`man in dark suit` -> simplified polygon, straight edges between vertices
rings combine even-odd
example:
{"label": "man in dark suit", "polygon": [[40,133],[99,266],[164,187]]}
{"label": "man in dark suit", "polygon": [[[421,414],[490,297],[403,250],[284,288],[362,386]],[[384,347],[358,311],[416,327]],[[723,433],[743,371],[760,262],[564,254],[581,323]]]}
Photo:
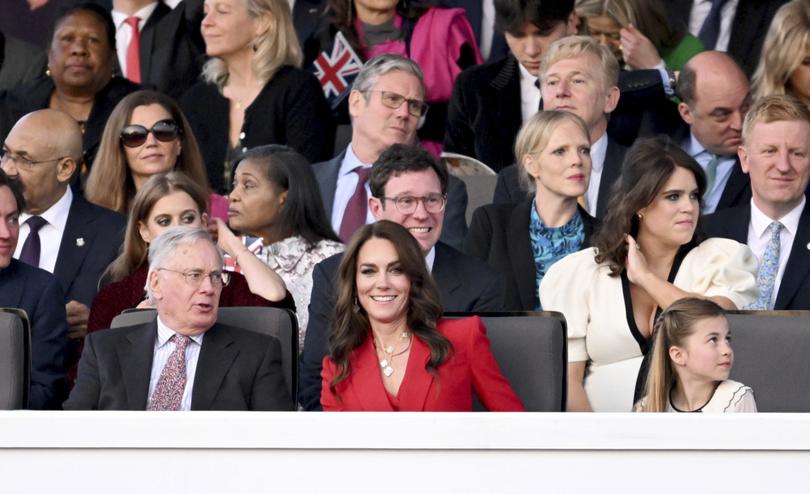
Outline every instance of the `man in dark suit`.
{"label": "man in dark suit", "polygon": [[22,242],[17,246],[14,257],[54,274],[60,282],[64,292],[71,339],[79,339],[84,336],[91,303],[96,293],[100,275],[117,255],[122,241],[126,219],[123,215],[91,204],[82,197],[73,193],[69,185],[81,156],[81,133],[77,124],[69,115],[55,110],[40,110],[24,116],[14,126],[4,142],[4,152],[11,157],[3,162],[2,167],[9,177],[22,183],[26,201],[26,208],[20,217]]}
{"label": "man in dark suit", "polygon": [[[413,61],[398,55],[382,55],[367,62],[356,78],[349,96],[349,111],[352,121],[352,137],[349,146],[334,159],[313,165],[325,208],[334,230],[346,241],[359,226],[375,221],[370,211],[365,205],[369,196],[368,172],[383,151],[393,144],[413,144],[416,140],[417,126],[426,108],[424,101],[425,88],[421,70]],[[467,201],[466,189],[463,182],[452,176],[447,191],[447,204],[445,210],[445,227],[442,233],[442,241],[456,248],[462,248],[467,229],[465,216]],[[349,206],[361,196],[362,211]]]}
{"label": "man in dark suit", "polygon": [[[26,312],[31,325],[31,378],[29,400],[29,409],[56,409],[64,398],[65,361],[68,339],[62,290],[57,280],[47,272],[27,265],[12,258],[19,234],[19,218],[24,206],[23,195],[17,183],[10,180],[4,172],[0,170],[0,307],[20,308]],[[4,154],[0,161],[7,161],[9,156]]]}
{"label": "man in dark suit", "polygon": [[[620,175],[626,148],[610,137],[607,130],[609,116],[618,104],[620,93],[618,85],[619,65],[609,49],[597,43],[592,37],[572,36],[558,40],[549,47],[542,60],[540,78],[541,89],[545,109],[567,111],[578,115],[587,125],[590,133],[592,166],[590,182],[585,198],[585,209],[592,216],[602,218],[606,211],[612,185]],[[522,202],[528,195],[518,179],[519,169],[518,165],[512,165],[500,171],[496,188],[494,202],[499,203]]]}
{"label": "man in dark suit", "polygon": [[[202,16],[202,0],[165,1],[145,0],[113,0],[111,13],[116,29],[117,72],[135,82],[165,93],[178,99],[189,87],[197,82],[204,61],[205,47],[200,32]],[[136,72],[128,64],[128,56],[134,34],[139,41],[137,51],[139,63]],[[137,34],[133,29],[137,21]]]}
{"label": "man in dark suit", "polygon": [[746,203],[751,196],[748,176],[743,173],[737,154],[738,147],[741,143],[741,131],[744,118],[750,104],[749,86],[748,79],[733,59],[726,54],[715,51],[699,53],[685,65],[678,80],[678,92],[682,101],[678,106],[681,117],[690,129],[674,133],[682,148],[700,164],[707,176],[707,188],[703,198],[703,213],[708,214],[718,210]]}
{"label": "man in dark suit", "polygon": [[770,96],[757,101],[750,110],[745,120],[742,133],[742,144],[738,151],[743,170],[750,176],[753,199],[738,206],[720,211],[705,218],[704,228],[709,235],[729,238],[748,245],[760,261],[757,281],[761,297],[748,308],[762,310],[810,310],[810,208],[806,207],[805,193],[810,179],[810,112],[804,104],[788,96]]}
{"label": "man in dark suit", "polygon": [[46,64],[46,57],[44,51],[21,40],[6,35],[0,30],[0,90],[13,88],[18,85],[33,81],[44,73]]}
{"label": "man in dark suit", "polygon": [[[500,311],[503,307],[503,278],[480,261],[465,255],[439,241],[443,225],[448,177],[447,168],[420,147],[396,144],[382,153],[372,169],[370,179],[372,196],[368,202],[375,220],[389,219],[406,227],[421,245],[430,271],[439,288],[443,309],[448,312],[481,312]],[[342,253],[320,262],[313,271],[313,286],[309,309],[309,319],[299,373],[299,394],[303,407],[308,410],[320,409],[321,376],[322,361],[327,352],[328,332],[335,302],[334,288]]]}
{"label": "man in dark suit", "polygon": [[150,244],[147,292],[157,311],[156,321],[141,325],[91,333],[86,340],[76,384],[64,408],[70,410],[293,410],[293,404],[285,385],[281,365],[281,349],[278,340],[270,336],[216,324],[220,293],[227,280],[220,251],[204,230],[188,227],[177,227],[166,232]]}
{"label": "man in dark suit", "polygon": [[[663,3],[668,8],[670,20],[687,25],[692,34],[701,38],[706,49],[724,51],[734,58],[748,76],[752,76],[758,64],[763,42],[776,11],[788,0],[725,1],[709,0],[669,0]],[[712,24],[712,18],[715,23],[714,34],[707,34],[713,30],[705,23]]]}

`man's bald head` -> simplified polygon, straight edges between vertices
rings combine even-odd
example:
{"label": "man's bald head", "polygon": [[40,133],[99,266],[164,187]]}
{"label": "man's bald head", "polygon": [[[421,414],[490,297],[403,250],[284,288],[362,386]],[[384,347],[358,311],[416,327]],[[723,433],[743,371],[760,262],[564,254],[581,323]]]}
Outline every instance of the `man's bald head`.
{"label": "man's bald head", "polygon": [[749,83],[746,75],[735,61],[727,53],[716,51],[705,51],[694,56],[685,64],[679,76],[678,83],[678,92],[681,100],[688,104],[692,104],[697,96],[698,77],[702,88],[703,85],[713,86],[718,83],[744,84],[747,88]]}
{"label": "man's bald head", "polygon": [[82,156],[82,136],[78,123],[67,114],[56,110],[46,109],[33,112],[24,116],[17,122],[9,133],[4,143],[4,156],[2,168],[10,177],[22,183],[28,206],[26,212],[33,214],[39,214],[45,211],[63,196]]}

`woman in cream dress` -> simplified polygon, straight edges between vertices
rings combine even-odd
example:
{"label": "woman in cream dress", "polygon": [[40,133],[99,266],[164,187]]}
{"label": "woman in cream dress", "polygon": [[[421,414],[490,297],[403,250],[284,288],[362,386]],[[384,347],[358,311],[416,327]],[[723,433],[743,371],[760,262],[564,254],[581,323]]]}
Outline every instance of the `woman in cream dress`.
{"label": "woman in cream dress", "polygon": [[690,296],[709,298],[728,310],[742,307],[756,299],[756,259],[746,246],[727,239],[703,239],[700,227],[700,201],[706,185],[704,173],[696,162],[667,138],[639,140],[627,153],[622,176],[601,227],[593,241],[594,247],[569,255],[552,266],[540,286],[540,300],[544,309],[563,312],[568,323],[568,409],[572,411],[632,411],[640,367],[650,345],[650,332],[657,314],[676,300]]}

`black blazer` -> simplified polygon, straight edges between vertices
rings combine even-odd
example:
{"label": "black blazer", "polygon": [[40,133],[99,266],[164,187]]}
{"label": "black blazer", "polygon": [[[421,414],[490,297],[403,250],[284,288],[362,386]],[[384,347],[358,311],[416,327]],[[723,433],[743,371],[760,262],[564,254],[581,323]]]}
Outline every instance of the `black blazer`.
{"label": "black blazer", "polygon": [[58,253],[54,273],[61,284],[67,301],[75,300],[89,307],[98,290],[99,279],[106,268],[118,255],[123,239],[127,216],[90,203],[78,194],[74,194]]}
{"label": "black blazer", "polygon": [[[529,231],[530,217],[533,200],[529,199],[516,204],[491,204],[480,207],[474,212],[465,246],[465,253],[487,262],[490,267],[505,276],[505,311],[534,310],[537,295],[536,276],[536,267],[533,256]],[[597,221],[580,207],[579,212],[583,222],[585,236],[582,248],[589,247]]]}
{"label": "black blazer", "polygon": [[44,50],[18,39],[6,36],[0,31],[0,89],[11,89],[18,85],[27,83],[36,79],[44,74],[47,62]]}
{"label": "black blazer", "polygon": [[[254,101],[246,108],[241,134],[242,151],[265,144],[282,144],[290,146],[303,155],[312,163],[328,159],[333,155],[334,126],[329,105],[317,80],[312,74],[291,66],[283,66],[264,87]],[[214,190],[222,194],[230,185],[224,183],[223,173],[229,142],[229,101],[214,84],[199,82],[183,95],[180,104],[192,127],[206,165],[209,179]]]}
{"label": "black blazer", "polygon": [[[806,205],[800,217],[797,232],[792,245],[791,250],[775,302],[774,310],[810,310],[810,208]],[[705,216],[703,225],[705,232],[712,237],[721,237],[735,240],[746,245],[748,238],[748,231],[751,215],[750,201],[745,204],[724,210]]]}
{"label": "black blazer", "polygon": [[[610,197],[611,188],[621,175],[624,158],[627,148],[609,137],[597,199],[596,217],[601,219],[605,215]],[[512,204],[524,201],[530,194],[526,188],[522,187],[519,178],[519,169],[517,165],[510,165],[499,172],[497,179],[493,202],[497,204]]]}
{"label": "black blazer", "polygon": [[12,258],[8,267],[0,269],[0,307],[11,307],[23,309],[28,316],[32,326],[31,345],[31,383],[29,399],[29,409],[57,409],[66,396],[65,378],[68,349],[67,326],[63,291],[57,279],[46,271],[30,266]]}
{"label": "black blazer", "polygon": [[[464,254],[442,243],[438,243],[432,271],[433,278],[438,286],[443,309],[447,312],[498,312],[504,309],[503,289],[504,285],[503,276],[489,268],[485,263]],[[313,271],[313,286],[309,309],[309,316],[303,352],[299,364],[299,399],[305,410],[320,410],[321,378],[322,361],[328,352],[329,328],[334,316],[335,289],[338,279],[338,268],[344,254],[340,253],[327,259],[316,265]]]}
{"label": "black blazer", "polygon": [[[272,337],[215,323],[205,334],[197,363],[191,403],[191,410],[253,410],[276,411],[293,410],[293,405],[285,385],[281,365],[281,351],[279,341]],[[77,382],[64,406],[65,410],[145,410],[148,403],[148,395],[157,329],[157,321],[145,324],[90,333],[86,339],[78,371]]]}
{"label": "black blazer", "polygon": [[[445,209],[443,226],[440,241],[456,249],[462,248],[467,233],[466,212],[468,198],[465,184],[459,179],[451,175],[448,179],[447,202]],[[345,150],[336,157],[330,160],[313,164],[313,170],[317,179],[327,218],[331,219],[339,170],[345,155]]]}

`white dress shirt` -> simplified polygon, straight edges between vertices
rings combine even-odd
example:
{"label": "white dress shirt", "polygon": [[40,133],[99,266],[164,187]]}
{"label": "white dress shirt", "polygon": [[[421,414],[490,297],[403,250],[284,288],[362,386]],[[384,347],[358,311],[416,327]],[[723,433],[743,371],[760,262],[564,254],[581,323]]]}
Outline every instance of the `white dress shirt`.
{"label": "white dress shirt", "polygon": [[606,156],[608,141],[607,133],[604,133],[597,141],[592,144],[590,153],[592,166],[589,184],[586,194],[587,206],[587,210],[590,215],[594,217],[596,216],[598,197],[604,163]]}
{"label": "white dress shirt", "polygon": [[[71,188],[67,187],[66,191],[61,198],[48,209],[40,215],[47,223],[40,228],[39,233],[41,249],[39,267],[51,273],[54,272],[59,250],[73,197]],[[20,220],[19,240],[15,249],[14,258],[19,259],[21,251],[30,231],[29,227],[25,222],[33,215],[26,213],[21,213]]]}
{"label": "white dress shirt", "polygon": [[[541,99],[541,93],[539,88],[535,84],[539,79],[530,73],[522,64],[518,63],[520,79],[521,95],[521,104],[522,122],[524,123],[537,113]],[[491,102],[494,104],[498,104],[498,102]]]}
{"label": "white dress shirt", "polygon": [[[353,195],[359,179],[358,175],[352,171],[359,166],[371,168],[372,164],[362,163],[355,154],[350,143],[347,149],[339,170],[332,210],[331,223],[334,231],[339,232],[340,228],[346,208],[350,199]],[[367,208],[366,224],[375,222],[375,220],[369,209]],[[365,186],[367,197],[370,198],[371,194],[368,181]]]}
{"label": "white dress shirt", "polygon": [[[736,156],[732,156],[726,157],[724,156],[719,158],[717,165],[714,182],[711,189],[704,194],[702,210],[703,214],[709,214],[715,212],[723,193],[726,185],[736,163]],[[685,146],[685,151],[694,158],[705,172],[713,156],[696,138],[690,131],[690,137]]]}
{"label": "white dress shirt", "polygon": [[[721,20],[720,29],[716,45],[714,49],[720,51],[727,51],[730,38],[733,19],[735,15],[739,0],[728,0],[723,6],[721,10]],[[709,14],[711,9],[712,0],[693,0],[693,4],[690,15],[689,22],[689,29],[690,33],[697,37],[706,18]],[[707,50],[712,48],[706,47]]]}
{"label": "white dress shirt", "polygon": [[[125,23],[126,19],[131,16],[113,9],[112,13],[113,21],[116,28],[116,51],[122,74],[127,75],[127,51],[133,34],[131,26]],[[140,19],[138,23],[138,31],[142,32],[145,24],[158,5],[158,1],[155,1],[132,14]]]}
{"label": "white dress shirt", "polygon": [[482,14],[480,30],[480,44],[479,48],[483,59],[487,60],[491,52],[494,35],[495,9],[493,0],[482,0]]}
{"label": "white dress shirt", "polygon": [[435,261],[435,244],[427,254],[426,254],[425,258],[427,269],[429,273],[432,273],[432,269]]}
{"label": "white dress shirt", "polygon": [[[176,346],[174,342],[169,340],[176,332],[164,324],[158,315],[157,320],[157,336],[155,342],[154,351],[148,395],[150,401],[160,378],[163,369]],[[180,410],[187,411],[191,409],[192,394],[197,365],[204,333],[191,337],[185,349],[186,373],[186,382],[181,403]]]}
{"label": "white dress shirt", "polygon": [[749,224],[747,244],[757,258],[760,264],[771,236],[768,226],[775,221],[781,223],[783,227],[780,231],[780,245],[779,264],[772,294],[768,305],[769,309],[773,309],[781,283],[791,251],[801,215],[805,206],[806,200],[803,195],[801,203],[781,218],[772,219],[760,210],[752,198],[751,203],[751,219]]}

